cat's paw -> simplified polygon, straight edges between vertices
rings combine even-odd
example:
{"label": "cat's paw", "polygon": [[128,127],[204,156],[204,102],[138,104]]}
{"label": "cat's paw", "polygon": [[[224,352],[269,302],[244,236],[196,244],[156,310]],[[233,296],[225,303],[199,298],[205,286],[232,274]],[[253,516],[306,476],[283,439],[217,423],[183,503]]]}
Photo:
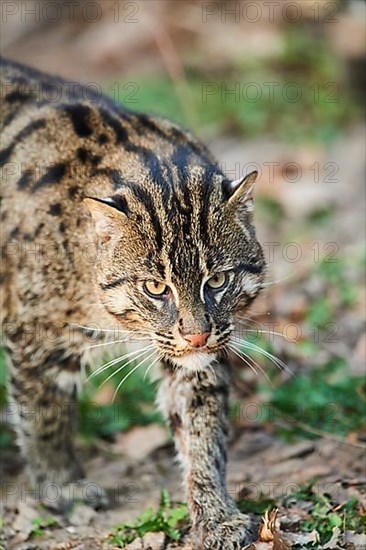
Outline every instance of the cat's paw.
{"label": "cat's paw", "polygon": [[250,546],[255,537],[250,517],[239,512],[222,520],[216,520],[213,518],[204,522],[196,528],[194,534],[195,549],[216,550],[240,550]]}
{"label": "cat's paw", "polygon": [[97,510],[102,509],[107,509],[110,505],[110,500],[105,490],[98,484],[88,480],[83,479],[81,480],[60,485],[53,483],[45,484],[41,494],[41,502],[47,507],[59,513],[64,513],[70,509],[75,502],[81,502]]}

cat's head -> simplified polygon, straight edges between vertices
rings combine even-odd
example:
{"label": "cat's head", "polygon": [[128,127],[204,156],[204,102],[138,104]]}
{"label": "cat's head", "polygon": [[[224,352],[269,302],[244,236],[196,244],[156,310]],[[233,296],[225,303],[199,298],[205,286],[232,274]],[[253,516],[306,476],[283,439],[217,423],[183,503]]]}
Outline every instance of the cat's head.
{"label": "cat's head", "polygon": [[214,166],[196,165],[179,174],[171,174],[171,180],[160,186],[150,181],[126,184],[109,198],[85,199],[91,213],[99,242],[97,276],[103,304],[109,313],[122,327],[141,337],[146,336],[167,359],[177,366],[198,370],[207,367],[226,346],[233,330],[234,313],[245,311],[262,287],[265,265],[262,250],[256,238],[252,218],[253,203],[252,192],[257,173],[252,173],[237,181],[230,181]]}

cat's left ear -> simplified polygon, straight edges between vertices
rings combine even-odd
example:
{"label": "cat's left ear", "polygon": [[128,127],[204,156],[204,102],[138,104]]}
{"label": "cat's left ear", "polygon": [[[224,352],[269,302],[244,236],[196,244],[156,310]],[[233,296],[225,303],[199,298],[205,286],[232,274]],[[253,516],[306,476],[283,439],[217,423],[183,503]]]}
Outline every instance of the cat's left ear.
{"label": "cat's left ear", "polygon": [[242,178],[234,181],[229,184],[226,190],[229,195],[228,202],[230,204],[238,204],[245,205],[250,211],[253,206],[253,193],[254,185],[257,179],[258,175],[258,171],[253,171],[248,174]]}

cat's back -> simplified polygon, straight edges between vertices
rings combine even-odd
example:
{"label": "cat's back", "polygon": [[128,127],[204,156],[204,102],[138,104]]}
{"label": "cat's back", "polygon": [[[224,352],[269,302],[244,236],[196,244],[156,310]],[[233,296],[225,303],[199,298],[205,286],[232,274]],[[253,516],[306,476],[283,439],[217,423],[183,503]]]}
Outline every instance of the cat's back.
{"label": "cat's back", "polygon": [[72,300],[79,292],[78,287],[83,279],[89,280],[91,265],[84,253],[93,239],[90,218],[82,202],[84,196],[107,196],[114,192],[113,174],[124,155],[124,144],[130,124],[128,112],[105,97],[86,90],[82,85],[51,76],[2,58],[0,63],[1,103],[0,123],[1,135],[0,161],[1,177],[1,234],[2,258],[1,273],[3,312],[20,310],[22,303],[32,303],[33,310],[40,298],[54,300],[67,292]]}
{"label": "cat's back", "polygon": [[[139,183],[146,172],[152,181],[166,167],[189,164],[194,155],[197,163],[214,161],[206,147],[189,132],[168,120],[143,113],[131,112],[91,87],[46,74],[0,57],[1,110],[0,115],[0,125],[2,136],[0,156],[0,166],[4,171],[3,188],[6,197],[18,192],[26,193],[28,204],[32,204],[34,196],[38,205],[42,195],[46,198],[66,187],[69,199],[76,195],[96,194],[103,191],[115,191],[121,182],[118,171],[130,182],[137,173]],[[105,185],[103,190],[98,183],[103,177]],[[107,179],[111,185],[109,190]],[[165,183],[169,184],[169,177]]]}
{"label": "cat's back", "polygon": [[[101,94],[79,84],[48,75],[8,60],[0,59],[1,107],[0,125],[1,131],[0,168],[2,172],[1,206],[2,246],[6,253],[1,280],[10,288],[21,287],[23,295],[31,293],[40,296],[29,281],[33,280],[42,289],[63,295],[67,286],[71,296],[77,294],[78,281],[89,278],[90,264],[86,265],[80,251],[89,245],[93,233],[89,215],[82,202],[86,196],[105,197],[113,195],[126,185],[149,192],[135,194],[141,202],[148,195],[153,199],[161,190],[163,202],[165,187],[170,187],[181,196],[182,175],[189,165],[214,162],[205,146],[187,131],[165,119],[141,113],[131,112]],[[39,255],[38,250],[45,250],[47,254]]]}

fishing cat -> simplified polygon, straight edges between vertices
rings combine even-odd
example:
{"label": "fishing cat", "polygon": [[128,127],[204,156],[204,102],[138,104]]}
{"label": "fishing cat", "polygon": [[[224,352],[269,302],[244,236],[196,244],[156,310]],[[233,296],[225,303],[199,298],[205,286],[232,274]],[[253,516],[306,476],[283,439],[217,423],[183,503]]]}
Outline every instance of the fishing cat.
{"label": "fishing cat", "polygon": [[262,250],[255,236],[252,217],[254,172],[237,181],[228,180],[206,147],[189,132],[163,118],[130,111],[98,93],[7,60],[1,60],[2,103],[1,110],[2,145],[0,159],[2,170],[2,301],[4,342],[9,361],[10,395],[18,416],[16,430],[27,464],[29,478],[40,494],[50,481],[65,487],[84,476],[74,452],[75,402],[81,368],[86,359],[86,336],[107,337],[118,328],[118,340],[129,334],[131,340],[145,340],[145,364],[158,363],[161,377],[159,403],[172,428],[182,468],[195,548],[238,548],[249,539],[249,518],[239,512],[225,487],[228,395],[230,374],[227,352],[233,335],[235,314],[246,310],[262,288],[265,265]]}

